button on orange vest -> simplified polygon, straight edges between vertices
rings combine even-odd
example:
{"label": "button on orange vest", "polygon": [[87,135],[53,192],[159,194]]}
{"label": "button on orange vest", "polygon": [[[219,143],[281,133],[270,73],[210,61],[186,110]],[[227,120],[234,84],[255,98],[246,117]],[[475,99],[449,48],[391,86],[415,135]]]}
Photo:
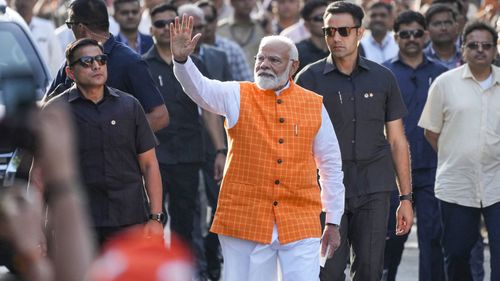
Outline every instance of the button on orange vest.
{"label": "button on orange vest", "polygon": [[321,229],[319,217],[321,210],[320,190],[317,181],[316,165],[312,153],[313,141],[321,125],[322,97],[300,87],[290,81],[290,87],[286,89],[278,96],[272,90],[262,91],[254,83],[240,82],[240,113],[236,125],[227,130],[229,147],[227,162],[218,202],[218,206],[211,231],[215,233],[265,244],[271,242],[273,225],[277,225],[279,241],[283,244],[307,238],[320,237]]}

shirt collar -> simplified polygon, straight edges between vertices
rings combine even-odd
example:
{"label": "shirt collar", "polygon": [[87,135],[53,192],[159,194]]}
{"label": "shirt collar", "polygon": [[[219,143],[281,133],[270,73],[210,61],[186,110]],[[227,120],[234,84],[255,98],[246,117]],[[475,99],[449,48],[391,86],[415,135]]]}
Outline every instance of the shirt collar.
{"label": "shirt collar", "polygon": [[[333,59],[331,54],[329,54],[326,59],[326,62],[324,67],[323,74],[326,74],[335,70],[337,70],[337,69],[336,65]],[[355,69],[358,68],[363,68],[361,69],[369,70],[370,68],[367,63],[366,59],[358,54],[357,64],[356,65]]]}
{"label": "shirt collar", "polygon": [[388,31],[387,30],[386,34],[382,40],[382,42],[380,43],[376,41],[372,34],[370,34],[369,39],[372,45],[377,45],[383,47],[381,48],[385,48],[390,42],[392,37],[393,38],[394,38],[392,32]]}
{"label": "shirt collar", "polygon": [[[120,32],[117,37],[117,41],[121,42],[130,47],[129,45],[129,41],[126,36],[124,36],[122,32]],[[139,31],[136,38],[136,50],[139,54],[141,50],[141,37]]]}
{"label": "shirt collar", "polygon": [[[68,102],[70,102],[70,103],[78,99],[85,99],[77,87],[75,82],[75,84],[67,91],[69,91],[68,96]],[[120,97],[118,93],[116,93],[114,89],[106,86],[104,88],[104,96],[112,96],[118,98]]]}
{"label": "shirt collar", "polygon": [[116,43],[117,42],[115,37],[110,33],[109,32],[109,37],[103,45],[104,53],[108,55],[110,54]]}
{"label": "shirt collar", "polygon": [[[496,65],[491,65],[493,77],[493,85],[495,84],[499,84],[500,86],[500,68],[495,66]],[[461,67],[463,67],[462,78],[465,79],[471,79],[475,80],[475,79],[470,69],[468,64],[466,64]]]}
{"label": "shirt collar", "polygon": [[[407,64],[403,62],[403,60],[401,58],[399,52],[398,55],[389,60],[391,64],[399,63],[402,64],[406,66]],[[422,53],[423,59],[422,63],[416,68],[418,68],[422,67],[430,63],[430,61],[425,54]]]}
{"label": "shirt collar", "polygon": [[143,55],[143,58],[146,60],[154,59],[159,61],[160,62],[166,63],[161,57],[158,52],[157,50],[157,46],[155,45],[153,45],[153,48],[152,48]]}

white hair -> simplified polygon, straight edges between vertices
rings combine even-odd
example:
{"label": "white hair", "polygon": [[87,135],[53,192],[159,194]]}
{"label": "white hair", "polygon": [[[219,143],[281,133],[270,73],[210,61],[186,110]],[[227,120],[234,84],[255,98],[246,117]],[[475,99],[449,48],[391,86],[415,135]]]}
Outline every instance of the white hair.
{"label": "white hair", "polygon": [[289,48],[289,58],[293,60],[298,60],[299,56],[298,51],[295,44],[292,40],[287,37],[279,35],[270,35],[272,36],[267,36],[263,37],[261,41],[260,40],[259,50],[264,46],[271,43],[278,42],[282,43],[288,46]]}
{"label": "white hair", "polygon": [[205,17],[204,13],[202,9],[196,5],[191,3],[186,3],[188,4],[184,4],[178,7],[178,15],[181,16],[185,14],[189,16],[192,16],[197,18],[200,19],[203,24],[205,24]]}

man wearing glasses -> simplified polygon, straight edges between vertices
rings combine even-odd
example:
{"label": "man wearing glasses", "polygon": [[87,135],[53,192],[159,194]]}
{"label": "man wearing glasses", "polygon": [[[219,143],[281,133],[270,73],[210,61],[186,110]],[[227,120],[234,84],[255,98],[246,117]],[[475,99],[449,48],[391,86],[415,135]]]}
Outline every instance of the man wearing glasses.
{"label": "man wearing glasses", "polygon": [[297,83],[323,96],[323,103],[328,111],[339,140],[343,163],[344,181],[346,188],[345,210],[340,227],[341,239],[341,246],[321,271],[321,280],[345,280],[344,270],[351,250],[351,273],[353,280],[380,280],[382,274],[384,251],[390,200],[392,191],[399,188],[400,202],[397,213],[396,235],[403,235],[409,232],[413,222],[412,199],[410,176],[410,165],[408,145],[404,132],[402,119],[407,113],[397,83],[391,71],[358,55],[359,42],[363,35],[362,21],[364,14],[360,7],[347,1],[339,1],[330,4],[326,10],[324,18],[324,33],[331,55],[304,68],[296,77]]}
{"label": "man wearing glasses", "polygon": [[[146,64],[139,55],[125,45],[117,41],[115,37],[109,32],[109,22],[107,10],[105,2],[101,0],[75,0],[70,3],[68,10],[68,19],[66,22],[67,27],[71,29],[76,39],[87,38],[91,38],[103,44],[104,52],[108,57],[108,64],[109,76],[106,82],[107,85],[128,93],[137,98],[145,110],[148,121],[153,131],[157,131],[167,126],[168,122],[168,111],[158,90],[153,81]],[[64,65],[58,72],[57,75],[46,94],[45,101],[62,92],[60,89],[66,89],[70,87],[73,82],[66,74]]]}
{"label": "man wearing glasses", "polygon": [[[145,234],[163,236],[162,192],[161,179],[155,152],[156,140],[140,104],[135,98],[119,90],[104,85],[108,77],[107,66],[108,58],[103,52],[103,48],[94,39],[81,39],[69,44],[66,53],[67,65],[65,69],[67,76],[76,82],[73,86],[48,102],[45,106],[60,102],[69,103],[76,125],[79,162],[86,195],[88,199],[90,214],[97,238],[100,245],[117,233],[133,225],[145,224]],[[149,200],[149,209],[145,208],[146,195]]]}
{"label": "man wearing glasses", "polygon": [[300,60],[299,71],[308,64],[316,61],[325,57],[329,54],[328,48],[324,39],[324,35],[322,30],[323,22],[323,15],[329,2],[322,0],[311,0],[306,3],[301,11],[301,15],[304,21],[304,25],[310,33],[311,37],[303,40],[296,44],[299,54]]}
{"label": "man wearing glasses", "polygon": [[443,74],[432,84],[427,101],[418,125],[425,129],[425,136],[438,154],[435,194],[440,201],[440,213],[443,224],[443,244],[446,276],[451,280],[473,280],[469,263],[470,253],[479,236],[478,230],[482,214],[488,231],[491,260],[491,280],[500,280],[500,223],[500,141],[500,69],[491,64],[497,52],[496,48],[498,36],[494,28],[482,22],[474,22],[465,27],[462,39],[462,54],[466,64]]}
{"label": "man wearing glasses", "polygon": [[[402,93],[403,99],[408,110],[408,114],[404,119],[404,128],[411,150],[412,184],[416,211],[418,215],[419,281],[444,280],[443,259],[441,248],[441,227],[438,205],[438,201],[434,195],[434,184],[437,161],[437,155],[425,138],[422,130],[417,124],[426,101],[429,88],[431,84],[439,75],[449,69],[435,62],[430,61],[422,52],[429,33],[425,30],[426,24],[424,16],[414,11],[404,11],[396,18],[394,26],[395,39],[399,47],[399,54],[392,59],[384,63],[395,75]],[[394,215],[399,204],[398,193],[394,192],[392,196],[385,255],[384,275],[387,281],[394,281],[408,235],[396,236],[393,231],[395,224]]]}

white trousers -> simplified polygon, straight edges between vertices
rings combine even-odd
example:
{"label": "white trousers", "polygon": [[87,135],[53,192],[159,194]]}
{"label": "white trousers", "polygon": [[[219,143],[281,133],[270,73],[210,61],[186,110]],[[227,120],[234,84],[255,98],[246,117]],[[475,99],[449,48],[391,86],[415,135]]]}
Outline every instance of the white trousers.
{"label": "white trousers", "polygon": [[281,245],[279,241],[276,225],[275,224],[273,231],[271,244],[262,244],[222,235],[219,236],[224,261],[223,268],[223,281],[274,281],[278,280],[287,281],[318,281],[320,269],[319,261],[320,243],[320,238],[308,238],[295,242]]}

